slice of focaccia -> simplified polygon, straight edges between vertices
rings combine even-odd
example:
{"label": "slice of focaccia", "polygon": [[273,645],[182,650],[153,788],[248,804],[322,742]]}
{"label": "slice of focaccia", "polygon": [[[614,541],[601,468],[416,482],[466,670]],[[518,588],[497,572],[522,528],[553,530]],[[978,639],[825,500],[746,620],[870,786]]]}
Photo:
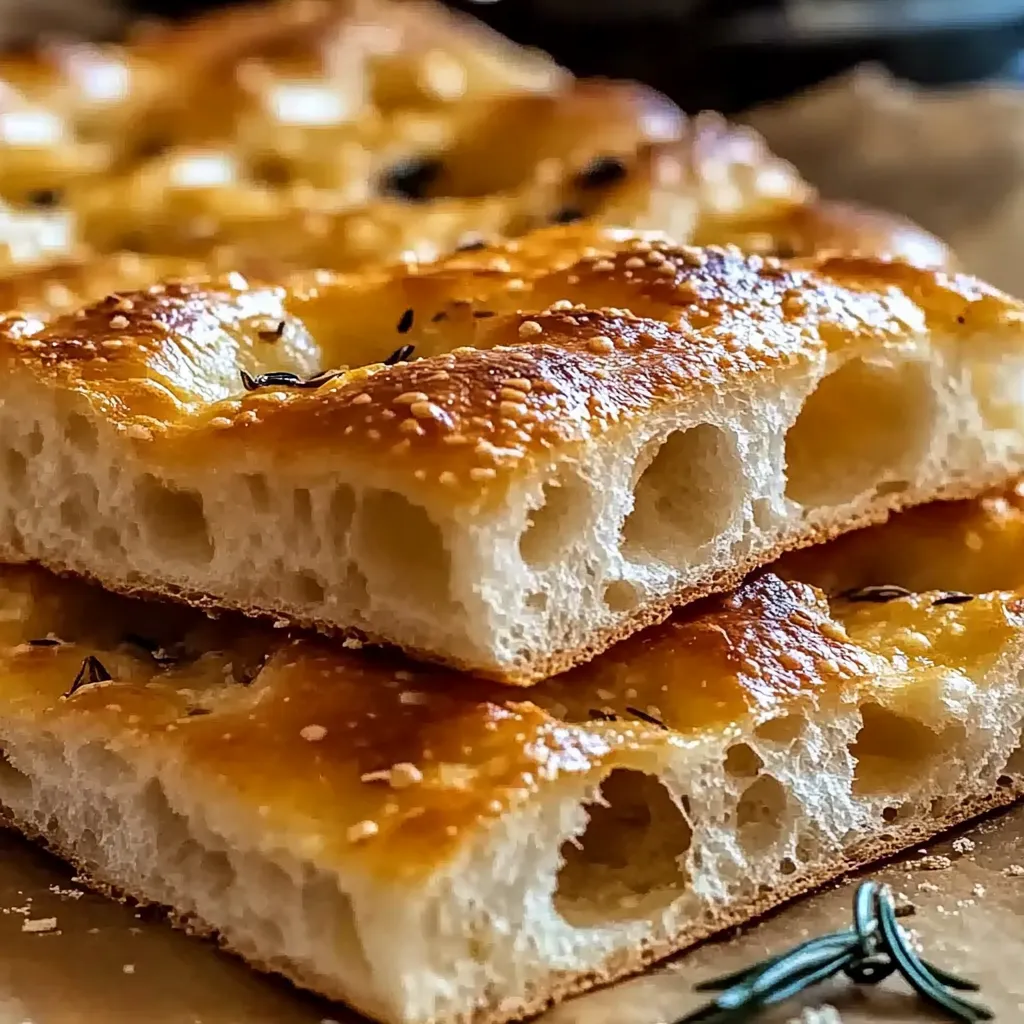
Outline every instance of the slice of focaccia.
{"label": "slice of focaccia", "polygon": [[622,231],[577,227],[547,231],[438,262],[344,276],[318,274],[284,288],[250,284],[240,276],[121,294],[51,321],[9,318],[0,336],[0,555],[94,578],[113,588],[280,616],[325,631],[354,631],[489,676],[527,683],[578,663],[682,603],[737,582],[745,572],[782,552],[885,517],[892,509],[1003,484],[1024,466],[1020,379],[1023,306],[974,279],[866,257],[826,257],[788,263],[720,248],[696,249]]}
{"label": "slice of focaccia", "polygon": [[212,623],[187,608],[132,602],[28,568],[12,568],[0,579],[0,801],[14,824],[62,853],[97,883],[168,907],[190,929],[213,934],[250,961],[387,1022],[506,1021],[631,971],[864,863],[913,843],[1023,793],[1024,619],[1019,598],[1006,592],[951,602],[945,593],[828,603],[819,591],[765,574],[724,598],[709,599],[571,672],[523,693],[438,669],[283,635],[231,617]]}

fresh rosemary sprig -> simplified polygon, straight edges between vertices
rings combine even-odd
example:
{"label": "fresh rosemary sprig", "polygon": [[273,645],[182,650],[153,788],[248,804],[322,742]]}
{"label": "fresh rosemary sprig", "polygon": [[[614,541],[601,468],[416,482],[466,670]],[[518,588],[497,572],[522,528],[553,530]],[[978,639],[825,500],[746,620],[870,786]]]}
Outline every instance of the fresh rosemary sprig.
{"label": "fresh rosemary sprig", "polygon": [[910,945],[896,918],[902,914],[895,909],[889,889],[872,880],[860,884],[855,894],[853,927],[804,942],[783,954],[771,957],[737,972],[701,983],[696,990],[719,993],[713,1001],[678,1020],[674,1024],[731,1024],[752,1019],[761,1009],[788,999],[814,985],[842,972],[857,984],[876,984],[898,972],[924,1000],[946,1013],[950,1019],[967,1024],[994,1019],[989,1009],[957,996],[946,990],[977,991],[978,986],[919,958]]}

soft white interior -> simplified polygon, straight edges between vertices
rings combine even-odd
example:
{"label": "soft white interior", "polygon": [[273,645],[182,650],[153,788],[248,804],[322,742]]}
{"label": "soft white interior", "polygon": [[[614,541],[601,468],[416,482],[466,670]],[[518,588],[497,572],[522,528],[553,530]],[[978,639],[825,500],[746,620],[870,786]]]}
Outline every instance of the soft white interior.
{"label": "soft white interior", "polygon": [[644,607],[865,513],[899,495],[917,501],[963,479],[985,483],[1024,467],[1024,423],[1017,398],[1024,388],[1024,364],[1002,361],[1007,345],[980,339],[941,350],[907,343],[873,356],[782,373],[750,401],[719,392],[701,406],[681,403],[651,415],[533,473],[488,512],[439,504],[428,507],[409,498],[408,481],[384,461],[370,469],[333,462],[271,463],[268,455],[251,449],[240,464],[169,473],[139,460],[130,442],[65,395],[13,388],[0,407],[0,553],[85,572],[113,586],[186,591],[319,626],[351,627],[480,670],[515,674],[562,652],[583,650]]}
{"label": "soft white interior", "polygon": [[585,986],[592,971],[615,975],[640,965],[634,954],[647,945],[681,944],[706,933],[731,910],[740,917],[753,898],[837,874],[894,833],[911,843],[940,828],[951,807],[1022,781],[1024,693],[1014,670],[1002,665],[981,688],[952,674],[910,692],[896,681],[860,702],[743,726],[733,735],[664,749],[664,761],[610,765],[599,777],[563,776],[488,830],[470,834],[457,857],[417,883],[386,876],[379,882],[292,836],[274,837],[257,813],[225,796],[210,779],[196,785],[173,756],[161,762],[123,753],[76,727],[61,735],[10,722],[1,724],[0,800],[20,822],[55,842],[95,875],[216,929],[244,956],[386,1020],[407,1023],[513,1017],[534,1000],[566,993],[574,979]]}

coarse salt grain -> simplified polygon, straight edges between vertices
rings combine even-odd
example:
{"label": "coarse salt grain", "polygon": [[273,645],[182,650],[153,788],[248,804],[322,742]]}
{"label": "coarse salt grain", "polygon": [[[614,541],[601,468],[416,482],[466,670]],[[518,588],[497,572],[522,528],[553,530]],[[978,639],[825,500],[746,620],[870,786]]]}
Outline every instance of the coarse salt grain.
{"label": "coarse salt grain", "polygon": [[355,843],[363,841],[377,835],[379,827],[375,821],[367,819],[356,823],[347,829],[346,836],[350,842]]}
{"label": "coarse salt grain", "polygon": [[393,788],[400,789],[423,782],[422,772],[413,764],[406,762],[400,762],[392,766],[389,773],[390,783]]}
{"label": "coarse salt grain", "polygon": [[57,918],[53,917],[48,918],[32,919],[25,919],[22,924],[21,932],[36,933],[43,933],[56,930],[57,926]]}

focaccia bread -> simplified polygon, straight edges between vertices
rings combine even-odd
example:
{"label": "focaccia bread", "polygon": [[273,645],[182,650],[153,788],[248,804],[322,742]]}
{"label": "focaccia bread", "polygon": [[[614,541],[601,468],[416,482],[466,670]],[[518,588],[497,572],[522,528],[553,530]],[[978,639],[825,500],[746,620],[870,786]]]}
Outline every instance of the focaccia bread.
{"label": "focaccia bread", "polygon": [[[662,95],[634,83],[575,79],[548,58],[503,39],[473,21],[431,4],[380,0],[282,0],[234,8],[145,34],[121,46],[63,44],[0,57],[0,196],[17,206],[18,229],[0,219],[0,246],[13,234],[12,262],[25,262],[54,253],[53,225],[62,225],[64,250],[120,251],[210,259],[237,269],[263,264],[263,273],[316,266],[347,271],[372,261],[436,257],[468,239],[517,236],[539,226],[585,218],[602,223],[665,230],[678,241],[735,242],[764,253],[810,254],[826,247],[910,256],[917,262],[940,263],[949,255],[937,240],[901,220],[818,202],[814,190],[754,132],[708,112],[689,119]],[[31,226],[42,241],[27,248],[21,238]]]}
{"label": "focaccia bread", "polygon": [[29,569],[4,569],[0,582],[0,797],[11,821],[67,857],[97,885],[170,907],[178,921],[199,934],[213,933],[252,963],[394,1024],[510,1020],[633,970],[857,867],[1024,793],[1022,749],[1024,621],[1018,597],[999,593],[963,601],[942,592],[902,598],[829,602],[812,588],[766,575],[634,638],[593,663],[521,694],[477,679],[283,635],[228,616],[215,624],[186,609],[131,602]]}
{"label": "focaccia bread", "polygon": [[443,261],[345,277],[318,274],[286,288],[251,285],[239,276],[122,294],[49,323],[9,317],[0,338],[4,386],[0,419],[6,469],[0,489],[0,555],[94,578],[111,588],[278,616],[328,632],[354,630],[422,655],[513,682],[530,682],[579,662],[687,600],[734,583],[747,571],[787,549],[818,541],[924,500],[973,494],[1016,476],[1024,459],[1017,380],[1022,306],[975,280],[867,258],[828,258],[794,265],[724,249],[695,249],[621,232],[566,227]]}

